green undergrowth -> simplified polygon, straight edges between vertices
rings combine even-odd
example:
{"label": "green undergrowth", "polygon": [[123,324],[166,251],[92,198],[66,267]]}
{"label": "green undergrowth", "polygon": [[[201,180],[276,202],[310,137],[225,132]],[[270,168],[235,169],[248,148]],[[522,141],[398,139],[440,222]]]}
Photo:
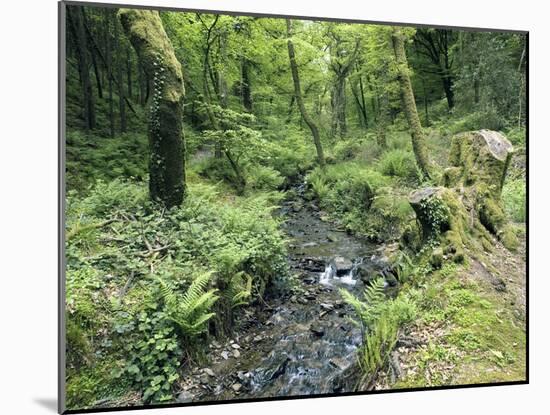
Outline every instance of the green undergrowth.
{"label": "green undergrowth", "polygon": [[518,319],[508,305],[507,300],[488,283],[476,279],[471,275],[468,265],[461,266],[448,262],[439,271],[420,270],[414,283],[403,289],[414,299],[418,312],[413,333],[420,334],[428,341],[406,357],[405,365],[415,369],[409,372],[392,387],[403,388],[464,384],[490,383],[525,380],[525,333],[524,322]]}
{"label": "green undergrowth", "polygon": [[338,219],[347,230],[367,237],[376,241],[387,241],[398,238],[409,221],[414,218],[412,210],[407,200],[407,189],[402,187],[400,178],[385,175],[377,169],[369,168],[357,161],[350,161],[332,165],[327,165],[325,169],[316,168],[307,175],[307,183],[310,189],[310,195],[318,200],[321,208],[325,210],[332,216]]}
{"label": "green undergrowth", "polygon": [[242,306],[258,301],[275,280],[286,276],[286,240],[271,212],[281,196],[277,193],[252,193],[245,197],[239,197],[191,175],[186,200],[180,208],[165,210],[149,202],[145,183],[125,180],[100,181],[84,196],[69,191],[67,202],[67,347],[68,351],[67,378],[68,403],[71,408],[87,408],[104,399],[111,400],[138,390],[137,402],[148,403],[172,399],[174,386],[183,368],[191,361],[202,360],[201,347],[207,335],[222,336],[230,331],[233,318]]}
{"label": "green undergrowth", "polygon": [[359,299],[343,289],[341,293],[343,299],[355,309],[355,321],[362,327],[363,345],[358,356],[358,363],[363,377],[362,385],[369,386],[380,371],[391,373],[391,353],[397,348],[399,336],[404,336],[420,341],[420,345],[406,353],[398,353],[403,373],[396,383],[387,385],[393,389],[400,389],[452,385],[493,383],[525,380],[526,346],[525,333],[525,322],[509,308],[508,300],[488,282],[474,277],[468,264],[462,265],[446,261],[438,271],[420,257],[412,258],[401,252],[396,257],[394,264],[400,284],[399,294],[392,298],[385,296],[382,278],[375,279]]}
{"label": "green undergrowth", "polygon": [[146,176],[148,170],[147,161],[148,147],[146,134],[136,133],[126,133],[112,138],[83,132],[76,130],[72,130],[67,133],[66,148],[66,156],[67,190],[78,190],[85,193],[97,180],[109,181],[119,177],[132,177],[142,181]]}
{"label": "green undergrowth", "polygon": [[368,383],[377,373],[381,369],[388,364],[391,353],[396,345],[399,331],[406,325],[416,318],[416,306],[405,293],[401,293],[395,298],[387,298],[384,289],[384,278],[378,277],[365,290],[361,298],[357,298],[345,289],[341,289],[340,293],[344,300],[353,307],[357,321],[362,330],[363,344],[358,354],[358,362],[362,372],[362,382]]}

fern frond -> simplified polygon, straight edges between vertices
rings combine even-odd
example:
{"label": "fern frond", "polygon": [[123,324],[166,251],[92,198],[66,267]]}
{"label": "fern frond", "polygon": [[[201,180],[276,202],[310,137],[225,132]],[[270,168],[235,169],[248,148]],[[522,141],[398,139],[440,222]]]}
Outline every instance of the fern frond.
{"label": "fern frond", "polygon": [[164,311],[167,318],[179,326],[183,333],[190,336],[199,334],[206,329],[205,323],[216,314],[209,311],[219,298],[216,294],[217,290],[212,290],[206,291],[212,273],[204,273],[197,276],[183,294],[179,294],[170,287],[166,282],[159,278],[160,287],[159,291],[164,303]]}
{"label": "fern frond", "polygon": [[[244,272],[240,272],[234,276],[232,280],[230,292],[232,293],[231,302],[233,307],[247,304],[249,299],[252,294],[252,276]],[[243,275],[246,279],[246,283],[243,283]]]}
{"label": "fern frond", "polygon": [[365,301],[372,307],[376,307],[382,303],[385,299],[384,288],[384,280],[382,277],[378,277],[365,289],[364,294]]}

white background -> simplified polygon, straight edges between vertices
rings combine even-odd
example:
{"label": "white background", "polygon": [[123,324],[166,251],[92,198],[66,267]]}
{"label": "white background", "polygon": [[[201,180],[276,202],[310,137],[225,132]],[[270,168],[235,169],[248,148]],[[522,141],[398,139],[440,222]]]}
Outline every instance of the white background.
{"label": "white background", "polygon": [[[0,412],[8,414],[53,414],[56,403],[57,331],[56,320],[57,298],[57,242],[56,238],[57,194],[57,5],[55,0],[9,0],[2,2],[0,30],[0,278]],[[549,276],[546,270],[546,241],[548,233],[547,201],[550,162],[548,158],[550,110],[548,106],[550,61],[549,14],[542,1],[467,0],[437,1],[407,0],[336,0],[274,0],[266,1],[226,0],[222,2],[213,0],[128,0],[135,3],[183,7],[420,23],[530,30],[530,220],[531,226],[530,313],[530,385],[350,397],[144,411],[143,414],[229,414],[286,413],[303,412],[315,414],[343,413],[356,410],[366,413],[446,414],[491,413],[505,414],[542,413],[549,401],[548,314]]]}

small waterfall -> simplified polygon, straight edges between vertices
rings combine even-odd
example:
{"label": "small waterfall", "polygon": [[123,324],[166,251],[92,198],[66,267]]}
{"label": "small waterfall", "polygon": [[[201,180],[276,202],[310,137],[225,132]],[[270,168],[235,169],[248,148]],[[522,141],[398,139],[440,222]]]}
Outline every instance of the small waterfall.
{"label": "small waterfall", "polygon": [[319,279],[319,283],[323,285],[332,285],[332,281],[346,285],[351,286],[355,286],[357,282],[356,275],[357,277],[357,270],[364,260],[365,258],[361,257],[357,258],[353,261],[353,265],[349,272],[342,276],[337,276],[336,268],[332,261],[329,261],[325,268],[324,272],[321,273]]}

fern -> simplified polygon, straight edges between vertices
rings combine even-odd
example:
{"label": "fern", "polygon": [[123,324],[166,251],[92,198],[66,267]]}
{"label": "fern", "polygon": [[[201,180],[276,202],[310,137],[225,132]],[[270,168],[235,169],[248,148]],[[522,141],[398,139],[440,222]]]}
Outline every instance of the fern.
{"label": "fern", "polygon": [[206,327],[206,322],[216,314],[210,311],[212,307],[219,297],[216,294],[217,290],[212,290],[206,291],[212,273],[204,273],[197,276],[183,295],[177,292],[164,281],[159,278],[160,288],[160,294],[164,302],[165,307],[164,311],[168,319],[176,323],[183,333],[188,336],[195,336],[205,331]]}
{"label": "fern", "polygon": [[231,298],[231,306],[236,307],[247,304],[251,296],[252,292],[252,276],[242,271],[236,274],[235,274],[231,281],[229,291]]}
{"label": "fern", "polygon": [[375,373],[385,365],[391,351],[395,346],[400,325],[413,318],[414,314],[411,304],[404,300],[387,300],[384,291],[384,281],[383,277],[378,277],[364,290],[363,299],[359,299],[345,290],[339,290],[345,302],[352,306],[359,319],[362,328],[363,344],[359,356],[359,362],[364,374],[364,380]]}
{"label": "fern", "polygon": [[384,279],[381,277],[377,277],[364,291],[363,296],[363,300],[359,299],[344,289],[339,290],[345,302],[346,302],[352,306],[360,321],[363,329],[363,335],[365,335],[367,330],[369,330],[371,325],[375,322],[380,314],[385,301],[384,284]]}

